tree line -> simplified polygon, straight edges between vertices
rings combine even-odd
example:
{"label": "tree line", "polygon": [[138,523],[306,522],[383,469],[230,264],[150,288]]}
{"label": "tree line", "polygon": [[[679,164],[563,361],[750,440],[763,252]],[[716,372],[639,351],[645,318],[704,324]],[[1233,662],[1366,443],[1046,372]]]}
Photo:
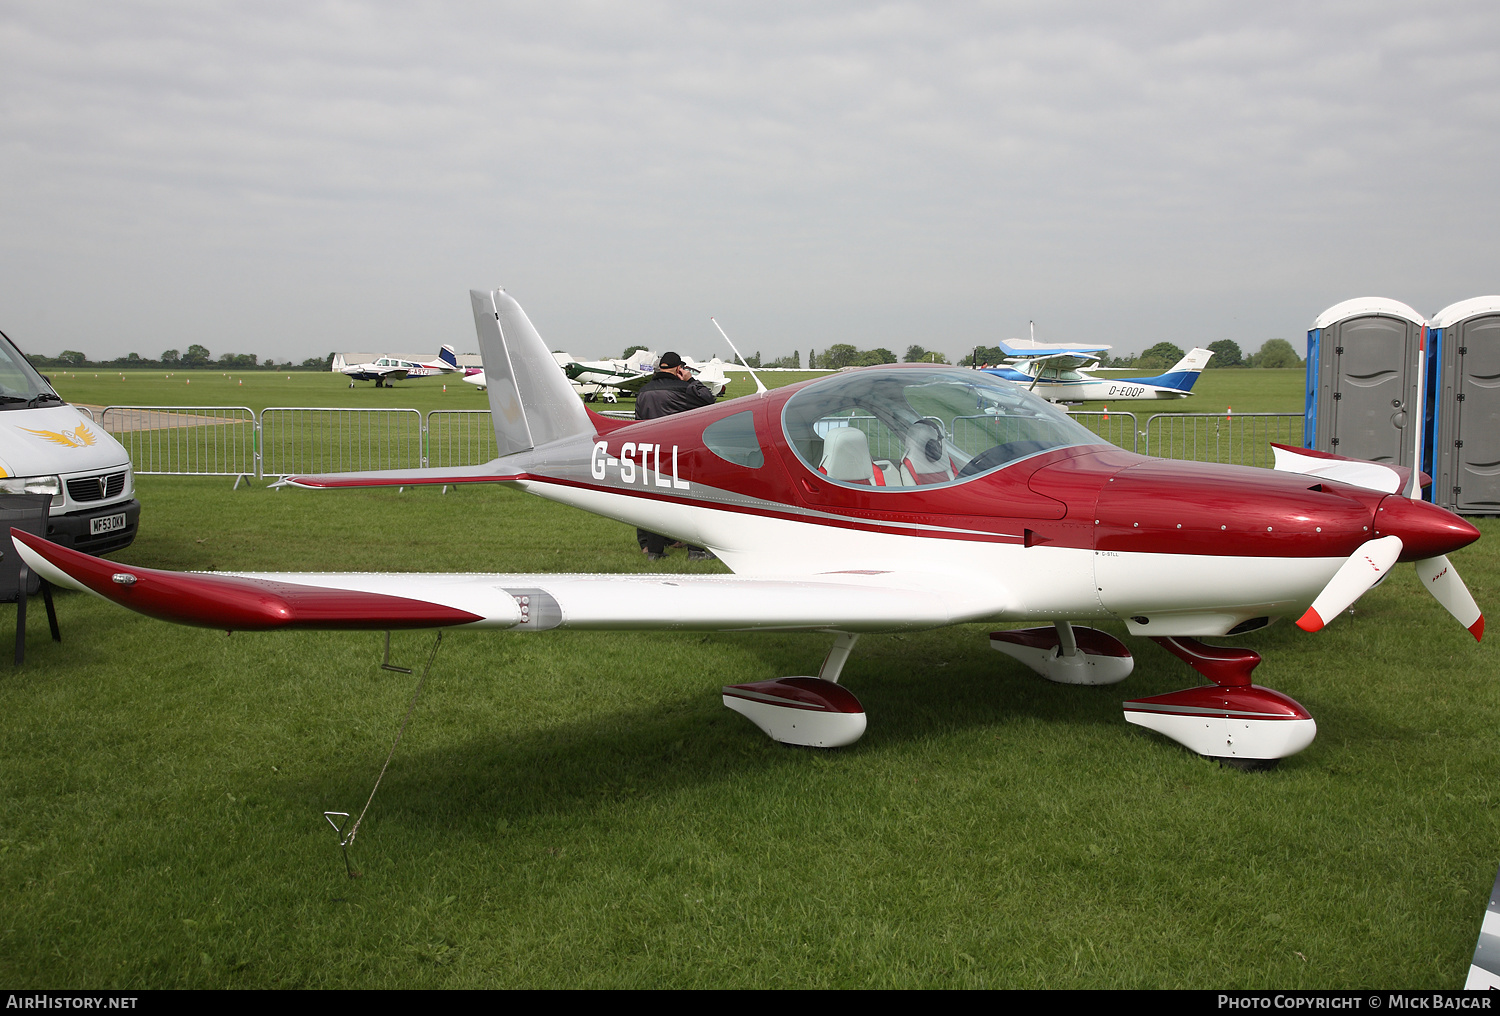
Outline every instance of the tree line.
{"label": "tree line", "polygon": [[[836,370],[853,366],[869,366],[896,363],[898,358],[889,348],[879,347],[869,350],[862,350],[851,344],[834,344],[820,354],[814,349],[809,350],[807,356],[807,369],[821,369]],[[801,351],[794,351],[791,355],[763,363],[760,352],[744,359],[736,358],[736,362],[754,367],[802,369]],[[918,345],[912,345],[907,348],[904,362],[928,362],[945,364],[949,362],[945,354],[929,351]]]}
{"label": "tree line", "polygon": [[255,354],[225,353],[215,359],[208,348],[194,343],[184,352],[174,349],[165,350],[157,359],[145,358],[134,352],[111,360],[91,360],[82,351],[64,350],[56,358],[38,354],[27,354],[28,361],[38,369],[66,370],[96,368],[119,369],[182,369],[289,370],[312,370],[325,371],[330,369],[335,355],[331,352],[324,357],[311,357],[298,364],[288,360],[277,362],[273,356],[262,360]]}

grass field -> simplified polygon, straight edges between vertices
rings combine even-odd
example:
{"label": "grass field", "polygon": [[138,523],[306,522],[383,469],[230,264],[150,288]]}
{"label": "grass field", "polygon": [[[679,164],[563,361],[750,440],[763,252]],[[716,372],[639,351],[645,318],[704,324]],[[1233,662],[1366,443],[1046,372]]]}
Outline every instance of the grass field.
{"label": "grass field", "polygon": [[[90,371],[50,373],[49,378],[67,401],[89,405],[244,406],[258,412],[269,406],[304,406],[365,408],[470,409],[488,409],[486,394],[461,381],[424,380],[398,383],[392,388],[375,389],[371,383],[359,383],[352,390],[343,376],[329,372],[248,372],[241,374],[213,371],[119,371]],[[1114,404],[1113,409],[1134,411],[1142,421],[1155,412],[1220,413],[1231,407],[1237,413],[1303,411],[1303,370],[1210,369],[1202,375],[1191,398]],[[770,371],[760,375],[766,386],[774,388],[821,376],[823,372]],[[729,398],[754,393],[754,385],[744,373],[732,373]],[[627,398],[616,407],[600,404],[597,408],[629,410],[634,404]],[[1089,403],[1083,408],[1098,409],[1100,404]]]}
{"label": "grass field", "polygon": [[[87,406],[243,407],[261,415],[269,407],[310,407],[347,410],[416,409],[419,414],[314,413],[282,412],[262,417],[263,429],[246,426],[182,427],[121,435],[139,472],[255,473],[255,449],[262,450],[261,475],[420,466],[425,447],[431,466],[469,465],[490,459],[494,442],[464,436],[484,417],[467,417],[453,410],[487,411],[487,396],[470,384],[430,380],[403,382],[390,390],[362,382],[351,389],[342,375],[325,372],[255,372],[184,371],[84,372],[54,374],[53,381],[66,399]],[[1301,419],[1255,419],[1254,413],[1301,413],[1303,401],[1302,370],[1207,370],[1196,387],[1201,394],[1188,399],[1083,404],[1081,420],[1103,438],[1138,452],[1270,466],[1269,440],[1301,444]],[[823,375],[827,372],[772,371],[761,373],[769,387],[780,387]],[[753,383],[738,373],[728,392],[730,399],[754,392]],[[594,404],[602,411],[633,412],[633,399]],[[1178,419],[1191,414],[1221,414],[1217,420]],[[427,442],[420,433],[424,420],[433,425]]]}
{"label": "grass field", "polygon": [[[381,671],[379,634],[211,632],[168,626],[74,593],[57,598],[65,642],[50,644],[41,610],[31,612],[29,661],[0,680],[0,982],[28,987],[977,986],[1056,987],[1460,987],[1500,859],[1496,651],[1461,632],[1403,568],[1318,636],[1284,623],[1237,640],[1266,654],[1256,679],[1296,697],[1319,719],[1318,741],[1268,774],[1224,770],[1122,720],[1119,701],[1198,684],[1192,672],[1147,641],[1130,639],[1138,669],[1120,687],[1052,686],[990,649],[979,626],[862,639],[843,676],[870,713],[870,732],[852,748],[829,752],[778,747],[719,703],[719,685],[816,671],[828,636],[596,633],[446,634],[413,719],[351,853],[364,877],[350,881],[323,810],[359,811],[384,760],[417,678]],[[233,490],[225,478],[141,477],[142,535],[119,561],[194,569],[632,571],[646,569],[629,528],[503,489],[318,491]],[[1486,538],[1454,559],[1481,606],[1497,602],[1499,523],[1477,520]],[[394,637],[395,662],[421,668],[433,638],[412,632]],[[1224,389],[1237,414],[1279,397],[1267,390]],[[335,383],[309,405],[363,395]],[[102,404],[81,377],[65,397]],[[674,554],[667,570],[719,571]]]}

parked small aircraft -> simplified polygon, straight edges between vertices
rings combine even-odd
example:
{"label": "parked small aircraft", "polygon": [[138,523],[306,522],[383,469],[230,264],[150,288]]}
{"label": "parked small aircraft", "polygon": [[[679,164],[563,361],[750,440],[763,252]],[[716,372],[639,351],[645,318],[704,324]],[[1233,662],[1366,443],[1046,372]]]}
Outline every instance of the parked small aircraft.
{"label": "parked small aircraft", "polygon": [[554,353],[554,358],[585,401],[615,401],[624,390],[616,384],[638,378],[648,381],[654,372],[658,357],[655,351],[641,349],[633,352],[629,357],[596,361],[582,361],[569,354]]}
{"label": "parked small aircraft", "polygon": [[[585,402],[616,402],[621,395],[633,395],[654,377],[657,353],[641,349],[627,359],[596,361],[579,361],[565,353],[554,353],[553,357],[572,384],[575,391]],[[702,364],[689,357],[684,360],[696,377],[718,397],[723,395],[729,383],[721,362],[715,359]],[[463,379],[483,389],[489,384],[482,371]]]}
{"label": "parked small aircraft", "polygon": [[562,628],[828,632],[834,643],[817,674],[723,687],[723,701],[781,742],[825,746],[851,744],[867,726],[861,703],[836,681],[861,633],[922,629],[969,622],[1045,622],[1045,626],[992,632],[990,644],[1053,682],[1088,685],[1121,682],[1134,668],[1130,650],[1113,635],[1074,622],[1113,619],[1179,657],[1213,684],[1124,702],[1126,720],[1158,731],[1199,753],[1251,769],[1306,748],[1317,729],[1308,711],[1284,694],[1250,683],[1258,653],[1199,641],[1257,630],[1286,615],[1311,632],[1332,620],[1401,561],[1413,561],[1425,587],[1478,639],[1484,619],[1446,555],[1475,541],[1480,533],[1462,518],[1412,496],[1416,484],[1401,469],[1288,448],[1278,471],[1150,458],[1112,446],[1024,388],[979,371],[917,364],[856,369],[655,420],[635,422],[603,418],[580,403],[521,307],[502,290],[471,293],[500,457],[482,466],[291,477],[286,483],[311,488],[498,482],[713,550],[734,575],[440,574],[184,574],[108,562],[11,530],[19,553],[43,577],[166,621],[233,630],[475,627],[531,632]]}
{"label": "parked small aircraft", "polygon": [[1189,396],[1193,386],[1213,355],[1209,349],[1194,348],[1165,373],[1151,377],[1121,378],[1102,378],[1088,372],[1100,362],[1099,354],[1111,348],[1107,345],[1085,346],[1040,343],[1030,340],[1014,339],[1000,342],[1000,349],[1007,354],[1010,366],[989,368],[988,372],[1022,385],[1053,402],[1116,401],[1183,398]]}
{"label": "parked small aircraft", "polygon": [[[646,351],[640,357],[627,360],[588,361],[584,362],[571,361],[561,364],[569,380],[580,386],[594,386],[598,389],[610,389],[621,394],[635,395],[655,374],[656,354]],[[716,397],[722,396],[729,382],[723,371],[723,364],[715,359],[702,364],[689,357],[683,359],[696,379],[710,389]],[[585,401],[591,400],[586,392]]]}
{"label": "parked small aircraft", "polygon": [[458,365],[456,351],[452,345],[443,345],[434,361],[416,362],[393,357],[381,357],[371,362],[350,365],[344,362],[341,354],[336,354],[331,370],[348,376],[351,389],[359,381],[374,381],[376,387],[390,387],[392,382],[451,374],[471,373]]}

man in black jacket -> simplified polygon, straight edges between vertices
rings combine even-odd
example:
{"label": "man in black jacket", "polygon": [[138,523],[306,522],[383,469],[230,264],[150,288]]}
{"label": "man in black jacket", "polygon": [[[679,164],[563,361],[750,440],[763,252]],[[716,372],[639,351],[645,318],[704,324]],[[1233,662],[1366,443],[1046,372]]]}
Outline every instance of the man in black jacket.
{"label": "man in black jacket", "polygon": [[662,357],[653,378],[641,388],[637,395],[635,418],[639,420],[655,419],[713,404],[716,398],[707,387],[695,379],[691,371],[676,352],[666,352]]}
{"label": "man in black jacket", "polygon": [[[635,416],[636,420],[652,420],[713,404],[716,398],[707,387],[695,379],[691,371],[677,353],[669,351],[662,356],[652,379],[640,389],[637,395]],[[655,561],[665,557],[665,536],[638,529],[638,541],[650,560]],[[688,547],[689,560],[706,560],[715,556],[710,552],[698,547]]]}

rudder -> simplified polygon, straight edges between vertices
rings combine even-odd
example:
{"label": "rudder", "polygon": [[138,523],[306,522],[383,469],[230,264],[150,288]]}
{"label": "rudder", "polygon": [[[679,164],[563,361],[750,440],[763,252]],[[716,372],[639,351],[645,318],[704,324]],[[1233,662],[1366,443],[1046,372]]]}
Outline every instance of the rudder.
{"label": "rudder", "polygon": [[1141,380],[1186,393],[1190,391],[1214,354],[1210,349],[1194,348],[1165,373],[1157,377]]}
{"label": "rudder", "polygon": [[594,428],[582,403],[519,304],[501,289],[487,292],[471,290],[471,298],[499,456],[508,455],[581,434],[594,434]]}

